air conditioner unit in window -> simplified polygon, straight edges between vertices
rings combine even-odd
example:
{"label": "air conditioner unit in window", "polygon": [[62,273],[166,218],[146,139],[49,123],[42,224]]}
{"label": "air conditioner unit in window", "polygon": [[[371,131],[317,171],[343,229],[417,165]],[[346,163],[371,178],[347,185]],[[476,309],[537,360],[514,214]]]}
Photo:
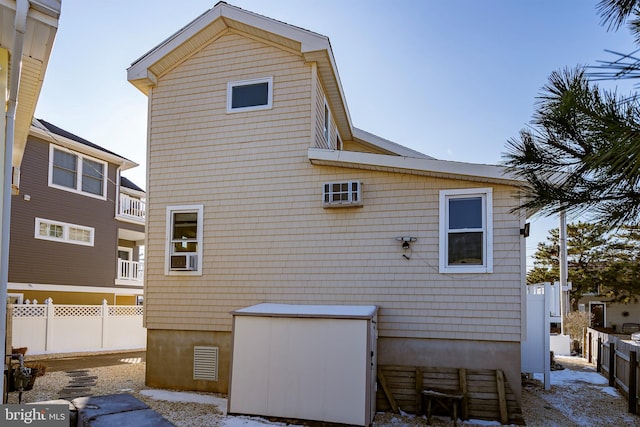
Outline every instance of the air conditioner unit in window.
{"label": "air conditioner unit in window", "polygon": [[180,271],[193,271],[197,270],[197,254],[185,254],[181,255],[171,255],[171,270]]}
{"label": "air conditioner unit in window", "polygon": [[358,181],[346,181],[344,182],[335,182],[325,183],[323,187],[323,207],[327,208],[338,207],[345,207],[362,206],[362,183]]}

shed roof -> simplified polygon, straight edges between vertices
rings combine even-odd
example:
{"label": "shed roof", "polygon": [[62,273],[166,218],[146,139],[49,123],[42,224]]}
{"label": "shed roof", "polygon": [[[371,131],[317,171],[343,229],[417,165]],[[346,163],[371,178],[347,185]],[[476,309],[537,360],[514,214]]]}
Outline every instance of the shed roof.
{"label": "shed roof", "polygon": [[350,318],[369,319],[376,315],[378,307],[374,305],[312,305],[292,304],[262,303],[256,305],[233,311],[232,315],[243,315],[269,317],[301,317],[324,318]]}

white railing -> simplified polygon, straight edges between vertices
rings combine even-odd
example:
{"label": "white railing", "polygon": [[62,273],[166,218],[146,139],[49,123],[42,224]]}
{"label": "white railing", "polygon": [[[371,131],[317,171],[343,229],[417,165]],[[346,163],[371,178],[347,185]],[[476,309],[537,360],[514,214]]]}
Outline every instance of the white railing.
{"label": "white railing", "polygon": [[144,270],[144,263],[136,261],[130,261],[126,260],[118,259],[118,280],[124,280],[138,282],[143,282]]}
{"label": "white railing", "polygon": [[28,354],[66,353],[142,349],[146,348],[146,330],[143,326],[143,306],[107,306],[106,301],[101,305],[55,305],[49,300],[44,304],[18,304],[10,305],[12,319],[11,344],[14,348],[28,347]]}
{"label": "white railing", "polygon": [[129,196],[128,194],[121,193],[119,202],[118,216],[127,218],[142,222],[146,221],[145,220],[146,208],[146,204],[145,200],[143,200]]}

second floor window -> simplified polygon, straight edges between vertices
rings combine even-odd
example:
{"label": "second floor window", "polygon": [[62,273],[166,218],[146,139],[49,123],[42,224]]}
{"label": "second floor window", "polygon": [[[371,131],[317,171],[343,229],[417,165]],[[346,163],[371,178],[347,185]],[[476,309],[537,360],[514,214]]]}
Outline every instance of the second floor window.
{"label": "second floor window", "polygon": [[267,109],[272,108],[273,79],[269,77],[267,78],[255,79],[232,82],[227,83],[227,112],[234,112]]}
{"label": "second floor window", "polygon": [[106,198],[106,182],[105,175],[107,164],[96,159],[94,159],[75,153],[57,148],[52,145],[50,152],[50,163],[49,186],[102,198]]}

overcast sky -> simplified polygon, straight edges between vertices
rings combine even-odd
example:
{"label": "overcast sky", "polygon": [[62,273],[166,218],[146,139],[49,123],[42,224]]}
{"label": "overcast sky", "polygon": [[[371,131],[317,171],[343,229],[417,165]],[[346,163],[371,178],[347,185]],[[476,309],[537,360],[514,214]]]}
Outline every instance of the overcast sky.
{"label": "overcast sky", "polygon": [[[227,3],[328,36],[331,43],[353,124],[357,127],[439,159],[478,163],[499,164],[507,142],[530,122],[538,93],[552,71],[609,58],[605,48],[630,53],[634,48],[632,38],[626,28],[614,33],[601,26],[595,0],[547,0],[525,1],[501,0],[297,0],[228,0]],[[113,0],[102,2],[79,0],[63,0],[59,27],[35,116],[139,163],[138,167],[123,174],[145,189],[147,98],[126,80],[126,70],[131,63],[214,5],[211,0]],[[534,219],[527,247],[530,253],[539,241],[545,239],[549,228],[556,225],[556,219]]]}

